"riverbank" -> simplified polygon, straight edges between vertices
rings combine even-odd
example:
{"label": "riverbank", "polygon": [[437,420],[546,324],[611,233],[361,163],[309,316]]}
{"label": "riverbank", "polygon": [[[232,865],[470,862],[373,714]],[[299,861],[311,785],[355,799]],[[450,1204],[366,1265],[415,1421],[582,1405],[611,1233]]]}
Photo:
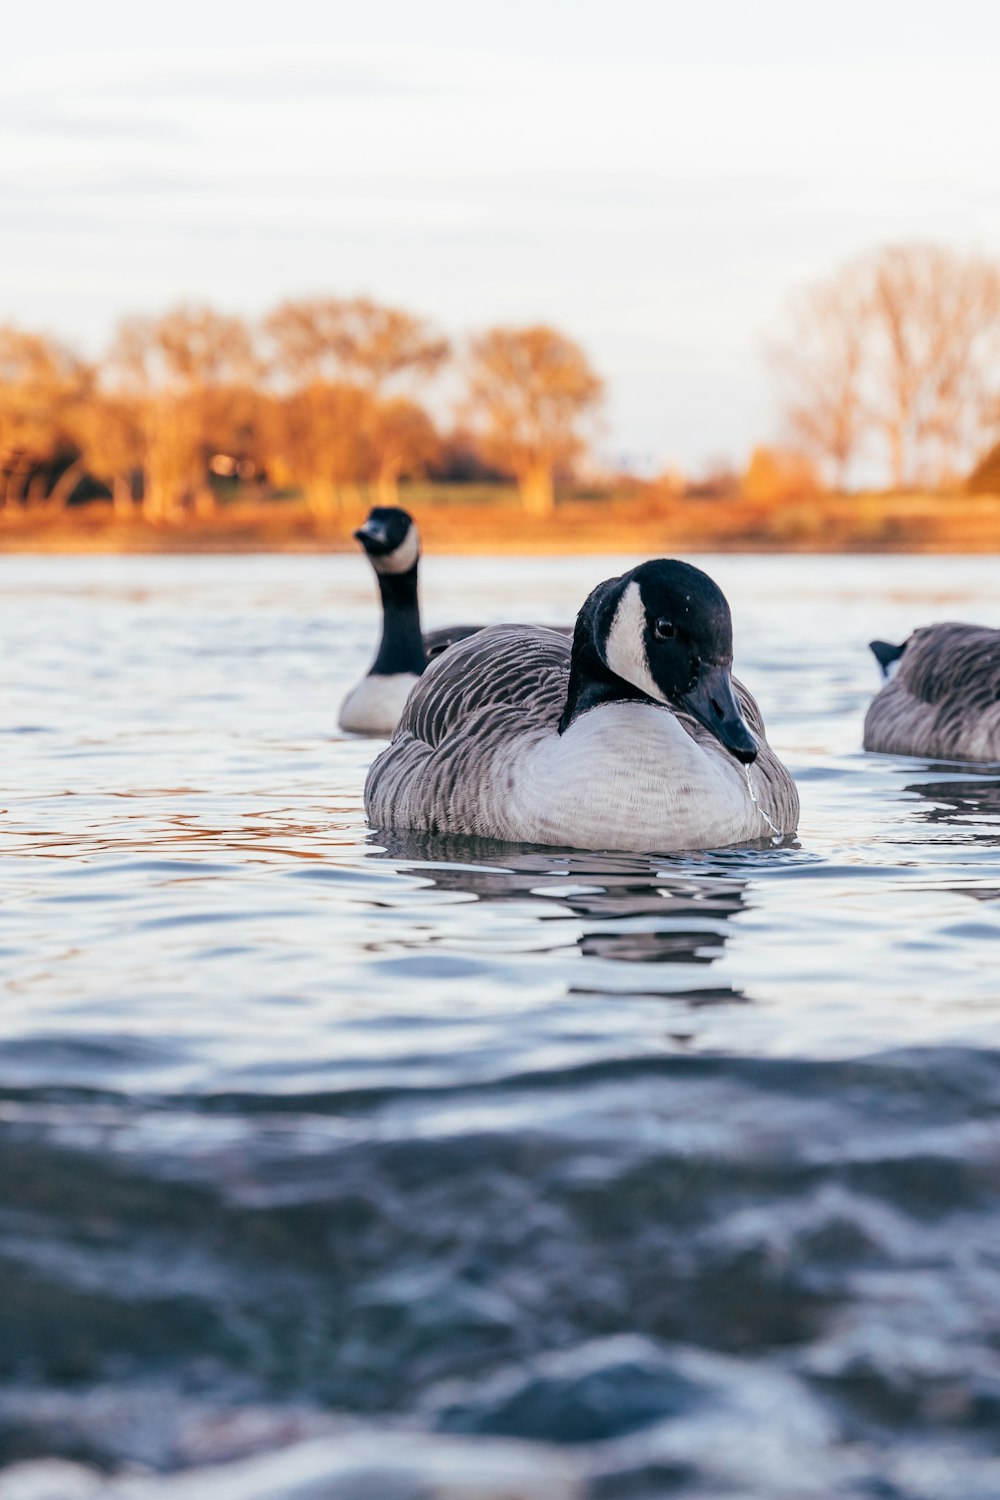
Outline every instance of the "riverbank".
{"label": "riverbank", "polygon": [[[602,499],[569,498],[560,501],[552,517],[534,520],[523,515],[514,490],[477,488],[473,490],[415,485],[403,490],[400,501],[416,514],[427,547],[438,552],[505,554],[578,554],[623,551],[974,553],[1000,552],[1000,496],[950,497],[931,495],[823,495],[772,503],[740,497],[703,499],[648,493]],[[351,532],[364,514],[365,500],[339,517],[318,519],[302,500],[241,499],[219,504],[207,514],[184,514],[169,523],[153,524],[138,514],[123,520],[102,502],[53,512],[45,509],[0,511],[0,552],[51,553],[326,552],[354,549]]]}

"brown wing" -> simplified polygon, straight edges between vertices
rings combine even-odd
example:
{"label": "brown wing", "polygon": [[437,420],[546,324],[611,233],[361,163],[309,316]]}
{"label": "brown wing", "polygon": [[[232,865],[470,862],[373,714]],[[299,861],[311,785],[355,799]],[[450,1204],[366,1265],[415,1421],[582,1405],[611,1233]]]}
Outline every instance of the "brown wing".
{"label": "brown wing", "polygon": [[491,826],[493,800],[504,798],[513,743],[555,731],[566,699],[571,646],[567,635],[532,626],[493,626],[461,640],[430,663],[410,695],[390,745],[372,763],[365,786],[365,805],[370,822],[377,827],[401,826],[429,830],[459,828],[472,833]]}

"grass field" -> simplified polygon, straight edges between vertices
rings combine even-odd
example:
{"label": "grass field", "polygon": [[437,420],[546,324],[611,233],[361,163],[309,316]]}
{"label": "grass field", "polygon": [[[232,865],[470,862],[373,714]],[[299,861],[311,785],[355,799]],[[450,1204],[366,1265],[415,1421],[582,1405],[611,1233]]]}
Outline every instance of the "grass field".
{"label": "grass field", "polygon": [[[427,549],[447,553],[556,553],[746,551],[857,552],[1000,552],[1000,496],[953,497],[921,494],[818,495],[772,503],[742,498],[688,498],[646,490],[610,498],[561,497],[553,516],[541,520],[525,517],[512,486],[404,485],[399,501],[416,515]],[[337,518],[319,521],[299,497],[264,500],[246,495],[221,502],[207,514],[182,513],[168,523],[152,524],[139,516],[117,519],[109,504],[98,502],[66,509],[0,510],[0,552],[63,552],[340,551],[355,547],[350,533],[364,515],[369,500],[362,494]]]}

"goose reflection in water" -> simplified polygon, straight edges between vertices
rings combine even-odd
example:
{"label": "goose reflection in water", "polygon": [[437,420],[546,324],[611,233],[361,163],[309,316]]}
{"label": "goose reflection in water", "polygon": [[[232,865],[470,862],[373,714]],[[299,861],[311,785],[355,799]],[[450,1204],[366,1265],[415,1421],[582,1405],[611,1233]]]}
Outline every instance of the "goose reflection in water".
{"label": "goose reflection in water", "polygon": [[401,872],[424,878],[443,891],[467,893],[486,903],[551,899],[554,911],[541,917],[544,921],[576,919],[584,925],[575,943],[582,957],[608,961],[608,983],[594,982],[599,972],[590,967],[586,982],[571,987],[572,994],[652,993],[697,1004],[745,1002],[747,996],[731,986],[689,982],[694,977],[683,974],[639,977],[625,990],[616,964],[709,966],[719,959],[731,934],[730,919],[747,908],[749,880],[733,873],[730,863],[710,856],[670,857],[582,851],[543,851],[474,838],[395,830],[372,835],[374,857],[391,860]]}
{"label": "goose reflection in water", "polygon": [[918,807],[917,812],[922,821],[966,830],[969,842],[1000,846],[1000,778],[994,768],[985,774],[970,773],[969,767],[963,767],[960,775],[941,777],[941,767],[929,768],[938,772],[939,779],[906,785],[905,792],[932,804]]}

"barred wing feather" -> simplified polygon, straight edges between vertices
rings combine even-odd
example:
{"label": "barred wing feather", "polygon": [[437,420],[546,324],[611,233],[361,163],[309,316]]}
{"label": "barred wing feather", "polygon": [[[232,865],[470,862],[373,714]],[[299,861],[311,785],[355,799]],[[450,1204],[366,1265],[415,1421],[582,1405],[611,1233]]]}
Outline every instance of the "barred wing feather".
{"label": "barred wing feather", "polygon": [[555,733],[566,697],[571,647],[566,635],[539,627],[493,626],[468,637],[431,662],[409,698],[390,746],[375,759],[366,781],[365,798],[369,819],[375,826],[438,830],[486,831],[495,826],[495,814],[510,789],[511,769],[519,748],[541,736]]}

